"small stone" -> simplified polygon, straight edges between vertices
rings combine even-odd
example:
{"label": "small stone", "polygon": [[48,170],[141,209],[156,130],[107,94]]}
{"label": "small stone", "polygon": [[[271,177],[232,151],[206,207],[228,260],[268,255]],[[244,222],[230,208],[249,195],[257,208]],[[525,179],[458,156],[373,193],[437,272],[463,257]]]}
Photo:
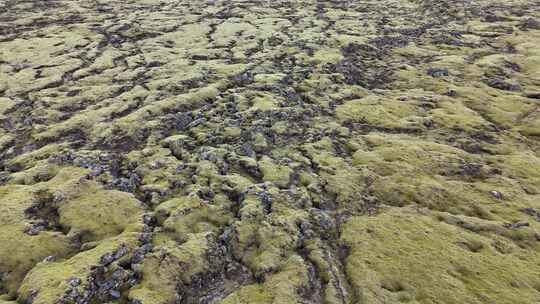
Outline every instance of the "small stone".
{"label": "small stone", "polygon": [[516,229],[524,227],[528,227],[531,225],[527,222],[518,222],[514,223],[507,223],[503,225],[505,228],[512,229]]}
{"label": "small stone", "polygon": [[51,256],[48,256],[41,261],[43,262],[51,262],[55,260],[55,257],[53,255],[49,255]]}
{"label": "small stone", "polygon": [[252,157],[255,155],[255,152],[252,147],[253,146],[248,143],[243,143],[240,149],[240,154],[245,156]]}
{"label": "small stone", "polygon": [[154,215],[150,214],[144,214],[143,217],[143,221],[145,225],[153,226],[157,224],[157,221]]}
{"label": "small stone", "polygon": [[79,286],[81,283],[82,282],[81,279],[76,277],[71,277],[73,278],[69,278],[67,282],[68,284],[69,285],[73,287]]}
{"label": "small stone", "polygon": [[114,260],[114,256],[111,254],[109,253],[107,254],[103,256],[102,256],[100,260],[101,264],[107,265],[113,262]]}
{"label": "small stone", "polygon": [[201,118],[197,119],[193,121],[186,126],[186,130],[187,129],[193,128],[205,122],[207,120],[204,118]]}
{"label": "small stone", "polygon": [[433,77],[438,77],[449,76],[449,72],[447,68],[428,68],[427,70],[427,74]]}
{"label": "small stone", "polygon": [[115,299],[119,299],[121,297],[121,293],[119,291],[115,290],[111,290],[109,293],[112,298]]}
{"label": "small stone", "polygon": [[38,235],[41,231],[43,231],[45,227],[37,225],[33,225],[25,227],[24,232],[25,233],[32,236]]}
{"label": "small stone", "polygon": [[452,97],[456,97],[458,93],[456,93],[458,92],[452,89],[449,89],[446,93],[447,96]]}
{"label": "small stone", "polygon": [[268,143],[266,138],[263,134],[259,133],[256,133],[254,137],[253,147],[256,152],[261,152],[268,148]]}
{"label": "small stone", "polygon": [[522,208],[524,209],[520,209],[520,211],[535,218],[536,221],[540,222],[540,211],[537,210],[532,208]]}
{"label": "small stone", "polygon": [[491,195],[497,199],[499,199],[499,200],[503,198],[503,196],[501,192],[494,190],[493,190],[489,192]]}
{"label": "small stone", "polygon": [[512,81],[496,77],[492,78],[485,79],[485,83],[489,86],[493,88],[494,88],[507,91],[519,91],[521,90],[521,86],[519,84]]}
{"label": "small stone", "polygon": [[533,29],[540,29],[540,22],[537,20],[533,18],[528,18],[520,22],[520,29],[524,30]]}
{"label": "small stone", "polygon": [[525,97],[533,99],[540,99],[540,91],[531,91],[529,92],[525,92],[524,95]]}

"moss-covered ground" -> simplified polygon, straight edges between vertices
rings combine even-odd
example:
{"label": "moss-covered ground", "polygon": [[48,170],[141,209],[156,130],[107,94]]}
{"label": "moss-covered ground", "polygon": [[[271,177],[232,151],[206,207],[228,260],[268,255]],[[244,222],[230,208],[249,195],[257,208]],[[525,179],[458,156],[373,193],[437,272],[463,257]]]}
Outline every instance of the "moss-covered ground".
{"label": "moss-covered ground", "polygon": [[356,0],[352,1],[172,0],[27,0],[0,0],[0,304],[193,304],[197,303],[252,304],[368,304],[407,303],[430,304],[540,304],[540,2],[532,0]]}

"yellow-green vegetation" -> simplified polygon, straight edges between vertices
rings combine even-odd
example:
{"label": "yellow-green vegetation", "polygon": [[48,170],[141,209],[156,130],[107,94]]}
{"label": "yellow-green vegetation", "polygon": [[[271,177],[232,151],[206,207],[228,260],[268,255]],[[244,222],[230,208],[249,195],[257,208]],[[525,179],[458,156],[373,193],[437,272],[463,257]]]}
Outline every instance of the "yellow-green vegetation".
{"label": "yellow-green vegetation", "polygon": [[[350,248],[350,254],[346,264],[346,270],[352,285],[358,292],[357,301],[361,303],[486,303],[535,303],[538,299],[539,276],[538,267],[539,254],[537,248],[522,248],[510,240],[500,237],[486,236],[439,221],[428,210],[409,208],[390,208],[378,217],[352,217],[344,227],[342,239]],[[501,252],[501,246],[506,250]]]}
{"label": "yellow-green vegetation", "polygon": [[[101,258],[117,248],[131,243],[132,248],[137,242],[137,234],[142,231],[142,220],[143,206],[130,194],[112,190],[105,190],[100,186],[87,178],[88,170],[70,167],[59,170],[48,180],[29,185],[9,184],[1,187],[2,199],[1,211],[2,217],[0,238],[2,242],[0,270],[3,274],[1,288],[7,292],[8,297],[12,297],[18,293],[20,298],[34,298],[33,303],[51,303],[65,295],[69,278],[76,278],[86,280],[91,267],[99,266]],[[34,174],[33,170],[28,170],[28,175]]]}
{"label": "yellow-green vegetation", "polygon": [[540,3],[530,0],[448,0],[258,1],[234,0],[28,1],[0,1],[0,304],[165,304],[182,303],[267,304],[476,303],[489,304],[540,303]]}

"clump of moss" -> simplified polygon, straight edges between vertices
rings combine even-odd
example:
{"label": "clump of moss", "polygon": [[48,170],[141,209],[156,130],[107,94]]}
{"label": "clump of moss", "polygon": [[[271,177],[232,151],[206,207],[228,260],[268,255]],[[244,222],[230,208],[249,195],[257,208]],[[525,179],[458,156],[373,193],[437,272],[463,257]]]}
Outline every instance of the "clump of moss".
{"label": "clump of moss", "polygon": [[278,273],[268,276],[263,284],[248,285],[241,288],[224,299],[223,303],[282,303],[303,303],[299,294],[299,290],[308,287],[305,285],[308,280],[308,275],[307,267],[299,256],[294,255],[286,260]]}
{"label": "clump of moss", "polygon": [[373,127],[386,128],[390,129],[395,128],[421,127],[420,118],[417,107],[413,104],[409,102],[389,99],[377,96],[368,96],[362,99],[349,101],[344,104],[337,107],[336,112],[337,119],[342,122],[349,121],[366,124]]}
{"label": "clump of moss", "polygon": [[[391,208],[379,216],[364,218],[353,217],[345,224],[342,239],[350,248],[350,253],[347,259],[347,274],[354,288],[360,292],[356,301],[390,302],[403,302],[416,301],[422,303],[437,301],[443,303],[452,303],[463,301],[470,303],[484,303],[488,301],[498,301],[524,303],[535,301],[537,294],[535,287],[538,283],[537,275],[532,264],[537,251],[528,249],[517,249],[511,253],[501,253],[494,248],[491,238],[487,238],[457,227],[443,224],[428,216],[420,214],[410,209],[399,209]],[[497,267],[500,271],[492,272],[493,267]],[[525,256],[530,257],[526,259],[518,258]],[[507,286],[503,290],[499,286]]]}
{"label": "clump of moss", "polygon": [[[115,191],[105,190],[94,182],[86,180],[87,170],[67,167],[51,171],[54,176],[45,181],[33,182],[29,185],[9,185],[1,188],[2,198],[3,219],[0,237],[4,245],[0,251],[0,272],[8,275],[2,277],[1,288],[7,290],[9,295],[22,294],[22,298],[28,298],[34,289],[42,290],[43,294],[34,300],[43,303],[50,303],[65,291],[65,285],[56,286],[70,274],[86,277],[89,268],[76,268],[97,265],[99,259],[106,251],[119,244],[118,241],[93,255],[94,262],[82,262],[79,266],[79,259],[90,260],[90,251],[79,257],[77,253],[81,246],[87,246],[92,242],[118,236],[123,233],[127,235],[132,234],[131,241],[136,240],[135,233],[141,229],[143,208],[131,195]],[[63,262],[64,259],[71,260],[74,268],[70,270]],[[33,176],[36,170],[29,170],[27,176]]]}
{"label": "clump of moss", "polygon": [[277,164],[269,157],[265,157],[258,162],[264,180],[275,184],[279,187],[285,188],[289,184],[292,171],[288,166]]}
{"label": "clump of moss", "polygon": [[[19,290],[19,300],[25,300],[32,299],[32,302],[42,304],[55,302],[63,298],[70,298],[70,291],[77,290],[78,297],[84,298],[97,296],[97,291],[93,289],[99,278],[93,278],[94,271],[100,267],[105,267],[109,269],[113,269],[119,266],[115,263],[110,265],[108,259],[112,254],[113,259],[117,259],[124,258],[133,251],[137,244],[137,234],[133,233],[127,233],[121,236],[109,239],[98,244],[95,248],[81,252],[71,257],[64,260],[52,261],[45,261],[38,264],[28,273],[23,281]],[[71,301],[78,300],[76,298]]]}

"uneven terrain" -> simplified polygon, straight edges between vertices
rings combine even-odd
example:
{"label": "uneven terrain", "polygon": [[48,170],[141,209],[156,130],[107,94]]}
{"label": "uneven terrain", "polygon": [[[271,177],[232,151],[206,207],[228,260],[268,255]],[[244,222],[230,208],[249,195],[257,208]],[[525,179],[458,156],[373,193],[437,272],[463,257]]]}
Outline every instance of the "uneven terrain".
{"label": "uneven terrain", "polygon": [[227,0],[48,0],[0,0],[0,304],[52,304],[113,303],[136,304],[211,303],[337,304],[369,303],[540,303],[540,2],[536,0],[301,0],[297,1]]}

